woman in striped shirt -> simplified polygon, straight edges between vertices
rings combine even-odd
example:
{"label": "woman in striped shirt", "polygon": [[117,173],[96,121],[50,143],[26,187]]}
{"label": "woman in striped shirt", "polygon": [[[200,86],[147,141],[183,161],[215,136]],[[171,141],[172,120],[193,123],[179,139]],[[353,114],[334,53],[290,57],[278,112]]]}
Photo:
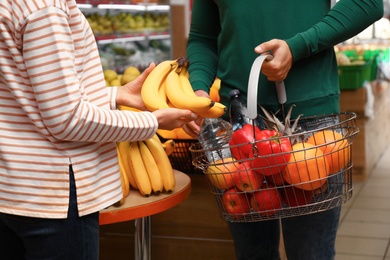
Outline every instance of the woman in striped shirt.
{"label": "woman in striped shirt", "polygon": [[122,87],[106,87],[96,43],[89,24],[77,6],[75,0],[0,0],[0,200],[0,259],[98,259],[98,211],[119,201],[122,195],[115,142],[144,140],[153,137],[157,128],[173,129],[193,120],[198,116],[187,110],[167,109],[152,112],[133,112],[116,110],[117,105],[125,105],[145,110],[140,94],[142,83],[155,65],[151,65],[138,79]]}

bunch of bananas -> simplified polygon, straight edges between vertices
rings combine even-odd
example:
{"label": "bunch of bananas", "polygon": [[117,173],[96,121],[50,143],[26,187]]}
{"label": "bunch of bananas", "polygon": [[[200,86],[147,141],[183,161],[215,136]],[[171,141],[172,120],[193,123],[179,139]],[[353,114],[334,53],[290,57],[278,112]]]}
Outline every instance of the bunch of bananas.
{"label": "bunch of bananas", "polygon": [[174,190],[176,183],[174,172],[167,153],[171,153],[174,148],[174,141],[172,145],[171,139],[161,144],[161,142],[157,135],[152,138],[144,141],[130,142],[117,142],[117,148],[118,158],[120,169],[122,184],[123,198],[119,203],[119,204],[123,203],[124,199],[128,196],[130,187],[139,191],[141,195],[147,197],[153,194],[158,194],[165,191],[170,193]]}
{"label": "bunch of bananas", "polygon": [[145,80],[141,90],[141,95],[146,107],[151,111],[153,111],[164,108],[173,107],[190,110],[204,118],[217,118],[223,115],[227,110],[226,106],[209,98],[197,96],[194,92],[190,83],[188,69],[189,61],[185,58],[180,58],[175,60],[167,60],[160,63],[152,71]]}

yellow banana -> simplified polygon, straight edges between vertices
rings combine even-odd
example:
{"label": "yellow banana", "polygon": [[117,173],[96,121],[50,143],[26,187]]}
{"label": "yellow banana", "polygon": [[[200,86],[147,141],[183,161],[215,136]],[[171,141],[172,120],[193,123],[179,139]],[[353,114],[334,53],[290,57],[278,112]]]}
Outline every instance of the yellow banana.
{"label": "yellow banana", "polygon": [[152,136],[152,139],[157,140],[155,141],[161,142],[160,139],[157,134],[156,134]]}
{"label": "yellow banana", "polygon": [[168,99],[176,108],[188,109],[196,113],[208,110],[214,105],[214,101],[209,98],[197,96],[190,96],[184,93],[183,88],[182,90],[181,84],[178,73],[176,69],[178,65],[176,62],[173,69],[168,73],[166,80],[166,91]]}
{"label": "yellow banana", "polygon": [[168,102],[168,99],[166,93],[166,80],[164,80],[160,85],[158,89],[158,95],[161,101],[162,100],[164,100],[169,106]]}
{"label": "yellow banana", "polygon": [[[174,140],[172,139],[166,140],[163,144],[157,134],[156,134],[151,138],[154,140],[160,145],[162,146],[167,155],[168,156],[173,153],[176,144]],[[171,131],[176,131],[182,128],[172,129]]]}
{"label": "yellow banana", "polygon": [[[182,128],[176,128],[174,129],[176,133],[177,137],[176,139],[188,139],[192,140],[193,139],[197,139],[191,136],[181,127]],[[173,139],[172,137],[171,139]]]}
{"label": "yellow banana", "polygon": [[213,82],[211,87],[214,88],[219,91],[220,89],[221,83],[221,79],[217,77],[216,77],[214,81]]}
{"label": "yellow banana", "polygon": [[118,142],[117,144],[117,148],[118,160],[120,171],[122,186],[123,197],[125,198],[128,196],[130,189],[130,185],[125,168],[118,146]]}
{"label": "yellow banana", "polygon": [[169,100],[168,102],[168,106],[171,108],[176,108]]}
{"label": "yellow banana", "polygon": [[130,186],[126,173],[124,173],[123,169],[120,169],[121,179],[121,180],[123,183],[123,188],[124,190],[123,193],[125,199],[128,195],[130,191]]}
{"label": "yellow banana", "polygon": [[134,179],[130,165],[128,153],[130,142],[118,142],[117,144],[118,152],[120,156],[123,163],[123,167],[128,179],[131,186],[135,188],[137,188],[136,183]]}
{"label": "yellow banana", "polygon": [[160,173],[160,171],[154,157],[148,147],[143,141],[139,141],[138,143],[143,163],[144,164],[147,171],[152,188],[153,192],[157,194],[158,194],[163,191],[164,185],[163,187],[163,182],[162,177]]}
{"label": "yellow banana", "polygon": [[171,155],[175,149],[175,141],[173,139],[169,139],[171,140],[168,140],[161,144],[162,145],[165,152],[167,156]]}
{"label": "yellow banana", "polygon": [[139,149],[138,142],[132,142],[129,148],[129,156],[131,163],[132,169],[133,169],[132,173],[134,174],[134,178],[138,188],[139,192],[144,196],[148,197],[152,193],[152,189],[148,174]]}
{"label": "yellow banana", "polygon": [[136,178],[134,171],[134,167],[133,167],[131,158],[130,157],[130,150],[132,143],[129,143],[129,145],[127,155],[127,161],[129,168],[130,172],[129,176],[129,180],[131,187],[135,188],[133,189],[138,189]]}
{"label": "yellow banana", "polygon": [[[179,78],[183,92],[189,96],[193,96],[191,97],[197,96],[193,89],[189,80],[188,67],[187,65],[184,65],[180,67]],[[210,89],[210,99],[215,102],[219,102],[220,98],[219,97],[220,82],[221,82],[219,78],[216,78],[213,83],[212,87]],[[206,112],[201,111],[197,111],[200,113],[206,115],[210,114],[210,115],[214,117],[218,117],[222,115],[226,112],[224,107],[226,107],[220,103],[219,103],[218,107],[210,111],[206,110]]]}
{"label": "yellow banana", "polygon": [[115,206],[119,206],[123,204],[125,200],[125,195],[126,191],[125,184],[125,180],[123,178],[122,172],[120,176],[121,181],[122,197],[119,201],[114,204]]}
{"label": "yellow banana", "polygon": [[150,151],[159,169],[160,174],[161,174],[164,187],[164,191],[170,192],[174,190],[176,183],[176,181],[173,169],[171,163],[162,146],[160,142],[159,144],[156,140],[152,139],[150,139],[145,141],[146,144]]}
{"label": "yellow banana", "polygon": [[221,84],[221,80],[219,78],[215,78],[215,79],[211,87],[209,92],[210,98],[211,99],[216,102],[219,102],[220,100],[219,92]]}
{"label": "yellow banana", "polygon": [[140,110],[135,108],[124,106],[119,106],[119,110],[125,110],[137,112],[142,111]]}
{"label": "yellow banana", "polygon": [[150,111],[154,111],[163,108],[168,108],[167,102],[159,96],[158,91],[161,85],[165,81],[168,74],[172,68],[171,64],[175,61],[172,60],[166,60],[156,65],[156,66],[150,73],[143,83],[141,90],[141,96],[143,101],[145,105]]}
{"label": "yellow banana", "polygon": [[157,129],[157,131],[158,135],[162,137],[164,139],[177,139],[178,137],[176,133],[175,129],[171,130]]}
{"label": "yellow banana", "polygon": [[216,118],[220,117],[226,113],[227,111],[227,107],[221,103],[217,102],[215,102],[214,106],[209,109],[209,110],[197,112],[200,117],[207,118]]}
{"label": "yellow banana", "polygon": [[180,84],[184,93],[189,96],[195,97],[196,96],[195,92],[194,92],[188,77],[188,67],[186,66],[182,66],[180,69],[179,76],[179,80],[181,84]]}

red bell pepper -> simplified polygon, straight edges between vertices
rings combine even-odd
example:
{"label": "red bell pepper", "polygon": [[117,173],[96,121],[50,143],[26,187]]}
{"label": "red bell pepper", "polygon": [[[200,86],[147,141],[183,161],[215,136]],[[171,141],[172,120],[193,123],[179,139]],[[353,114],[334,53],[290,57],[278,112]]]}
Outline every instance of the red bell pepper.
{"label": "red bell pepper", "polygon": [[256,149],[252,150],[249,157],[256,157],[252,162],[253,169],[267,176],[281,172],[286,166],[291,156],[292,147],[290,141],[288,137],[283,137],[280,133],[275,130],[262,130],[256,134]]}
{"label": "red bell pepper", "polygon": [[248,158],[254,148],[255,136],[261,135],[260,134],[260,129],[256,126],[251,125],[253,124],[245,124],[242,128],[235,131],[232,135],[232,137],[229,143],[231,147],[231,152],[234,158],[238,160]]}

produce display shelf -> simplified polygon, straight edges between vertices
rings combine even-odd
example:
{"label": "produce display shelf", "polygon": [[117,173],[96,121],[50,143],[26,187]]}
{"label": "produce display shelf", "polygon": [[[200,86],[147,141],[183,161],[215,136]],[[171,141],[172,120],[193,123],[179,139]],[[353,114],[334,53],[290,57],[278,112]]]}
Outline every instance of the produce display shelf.
{"label": "produce display shelf", "polygon": [[145,39],[146,37],[151,40],[156,39],[168,39],[171,37],[169,32],[154,32],[148,33],[142,32],[144,33],[135,32],[137,33],[120,34],[114,35],[116,34],[110,35],[95,35],[96,41],[101,42],[99,41],[113,40],[117,40],[128,41],[132,40],[133,41],[137,41],[141,39],[139,38]]}

